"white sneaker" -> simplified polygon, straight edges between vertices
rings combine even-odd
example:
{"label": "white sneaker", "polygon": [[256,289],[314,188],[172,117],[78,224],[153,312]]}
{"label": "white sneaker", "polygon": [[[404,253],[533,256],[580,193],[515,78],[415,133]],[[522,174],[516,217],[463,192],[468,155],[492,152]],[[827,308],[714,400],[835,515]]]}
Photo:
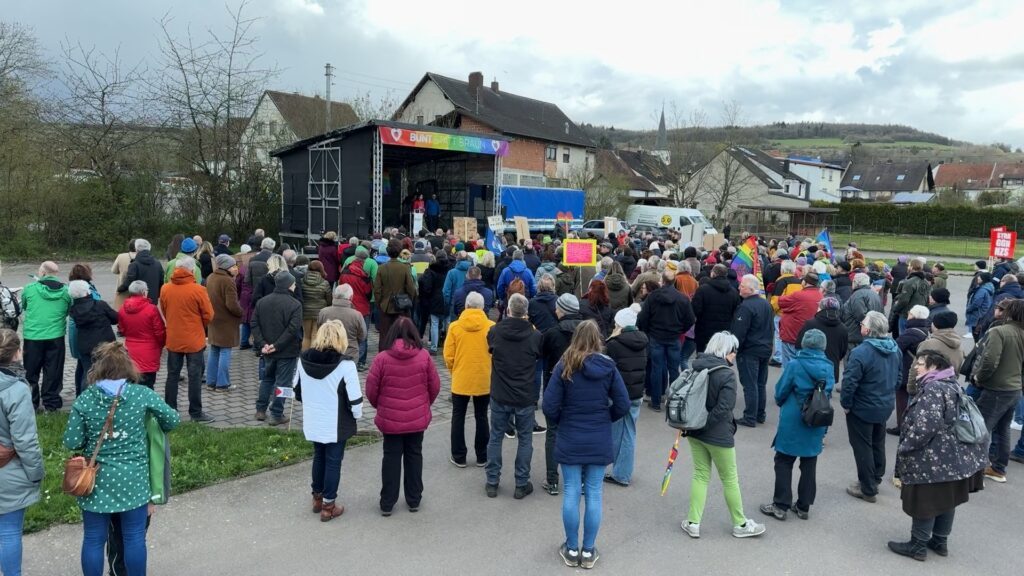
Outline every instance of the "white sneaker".
{"label": "white sneaker", "polygon": [[732,532],[733,536],[738,538],[755,537],[763,534],[766,530],[765,526],[757,523],[751,519],[747,519],[745,524],[738,526],[734,526]]}
{"label": "white sneaker", "polygon": [[1010,427],[1012,430],[1021,431],[1024,426],[1021,422],[1014,421],[1010,423]]}
{"label": "white sneaker", "polygon": [[692,538],[697,539],[700,537],[700,524],[694,524],[684,520],[681,524],[682,530],[686,533]]}

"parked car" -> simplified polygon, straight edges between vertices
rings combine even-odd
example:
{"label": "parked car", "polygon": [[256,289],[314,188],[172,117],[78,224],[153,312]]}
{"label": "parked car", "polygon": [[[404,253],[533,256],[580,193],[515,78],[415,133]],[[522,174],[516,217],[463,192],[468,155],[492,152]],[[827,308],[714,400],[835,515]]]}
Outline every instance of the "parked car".
{"label": "parked car", "polygon": [[[578,232],[581,237],[585,238],[589,232],[598,238],[606,238],[607,234],[605,233],[604,220],[590,220],[585,222],[584,222],[582,226],[570,228],[572,230]],[[618,223],[616,234],[623,232],[629,233],[629,230],[621,220]]]}
{"label": "parked car", "polygon": [[660,240],[664,240],[668,239],[669,228],[663,227],[659,227],[643,224],[637,224],[630,227],[635,230],[637,235],[642,236],[649,233]]}

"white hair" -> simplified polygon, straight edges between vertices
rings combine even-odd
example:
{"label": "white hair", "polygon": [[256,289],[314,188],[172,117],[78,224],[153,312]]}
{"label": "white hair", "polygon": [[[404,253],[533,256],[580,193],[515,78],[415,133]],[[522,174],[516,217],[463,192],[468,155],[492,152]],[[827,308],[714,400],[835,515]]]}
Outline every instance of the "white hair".
{"label": "white hair", "polygon": [[929,309],[922,305],[915,305],[909,310],[908,315],[908,319],[927,319],[929,316]]}
{"label": "white hair", "polygon": [[289,249],[283,251],[282,255],[289,266],[292,266],[296,262],[298,254],[295,250]]}
{"label": "white hair", "polygon": [[782,274],[794,274],[796,270],[796,263],[791,260],[786,260],[782,262],[780,269]]}
{"label": "white hair", "polygon": [[239,249],[240,254],[248,254],[252,249],[250,245],[246,244],[242,244]]}
{"label": "white hair", "polygon": [[737,351],[739,344],[737,338],[731,333],[727,331],[723,331],[714,334],[710,339],[704,351],[708,354],[713,355],[724,359],[731,353]]}
{"label": "white hair", "polygon": [[854,288],[869,286],[871,282],[870,277],[865,273],[858,273],[854,275],[852,284]]}
{"label": "white hair", "polygon": [[677,261],[677,273],[692,273],[692,269],[689,263],[684,260]]}
{"label": "white hair", "polygon": [[195,268],[195,261],[192,257],[188,256],[184,256],[176,260],[175,268],[179,268],[183,269],[194,270]]}
{"label": "white hair", "polygon": [[270,250],[274,250],[276,246],[276,242],[273,238],[267,237],[262,240],[261,245],[261,249]]}
{"label": "white hair", "polygon": [[141,280],[135,280],[128,286],[128,290],[129,294],[135,296],[140,296],[148,294],[148,284]]}
{"label": "white hair", "polygon": [[517,318],[526,318],[528,314],[528,307],[529,303],[525,296],[514,292],[509,298],[507,309],[510,316]]}
{"label": "white hair", "polygon": [[875,338],[883,338],[888,335],[889,327],[889,322],[885,315],[880,312],[874,311],[869,311],[862,322],[862,325],[866,325],[869,331],[868,337]]}
{"label": "white hair", "polygon": [[90,295],[90,288],[89,283],[83,280],[74,280],[69,283],[68,290],[70,296],[74,299],[82,298]]}
{"label": "white hair", "polygon": [[151,250],[151,244],[148,240],[142,239],[135,239],[135,245],[136,251]]}
{"label": "white hair", "polygon": [[38,275],[41,276],[55,275],[59,273],[59,267],[55,262],[51,261],[44,261],[40,266],[38,271]]}
{"label": "white hair", "polygon": [[355,236],[349,238],[348,242],[350,245],[357,246],[359,245],[359,238]]}
{"label": "white hair", "polygon": [[334,291],[334,298],[338,299],[349,300],[353,297],[354,291],[352,287],[348,284],[339,284]]}
{"label": "white hair", "polygon": [[484,297],[480,293],[476,292],[470,292],[467,296],[465,302],[465,309],[483,309],[484,305]]}
{"label": "white hair", "polygon": [[741,285],[744,285],[751,289],[756,291],[760,291],[761,287],[761,282],[758,277],[752,274],[747,274],[742,277],[741,281]]}

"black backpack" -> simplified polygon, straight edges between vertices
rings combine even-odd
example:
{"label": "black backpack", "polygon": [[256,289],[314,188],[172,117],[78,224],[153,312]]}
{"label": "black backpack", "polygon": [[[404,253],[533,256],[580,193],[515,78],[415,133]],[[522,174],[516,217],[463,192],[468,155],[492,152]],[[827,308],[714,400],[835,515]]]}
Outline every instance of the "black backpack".
{"label": "black backpack", "polygon": [[803,422],[808,426],[814,428],[832,426],[834,418],[834,411],[831,405],[829,394],[825,390],[825,383],[822,379],[815,382],[814,389],[804,403],[801,409],[801,414]]}

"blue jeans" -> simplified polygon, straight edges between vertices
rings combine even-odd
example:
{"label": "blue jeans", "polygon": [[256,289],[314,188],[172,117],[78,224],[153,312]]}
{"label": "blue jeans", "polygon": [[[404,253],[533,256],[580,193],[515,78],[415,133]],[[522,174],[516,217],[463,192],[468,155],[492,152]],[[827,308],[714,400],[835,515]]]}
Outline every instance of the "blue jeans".
{"label": "blue jeans", "polygon": [[510,427],[510,420],[514,418],[514,423],[518,444],[515,462],[515,486],[524,486],[529,482],[533,450],[532,436],[535,420],[534,406],[522,407],[515,407],[499,403],[492,398],[489,403],[490,411],[490,430],[487,448],[486,479],[487,484],[498,485],[500,480],[502,465],[502,445],[505,431]]}
{"label": "blue jeans", "polygon": [[[256,406],[256,411],[267,411],[269,404],[269,411],[271,416],[279,418],[283,415],[284,399],[276,396],[275,388],[291,388],[298,358],[272,358],[264,357],[265,368],[260,384]],[[273,401],[269,400],[273,395]]]}
{"label": "blue jeans", "polygon": [[563,463],[561,465],[564,492],[562,510],[563,523],[566,535],[566,547],[571,550],[579,550],[579,535],[581,490],[584,485],[586,489],[585,500],[586,506],[583,521],[583,550],[590,552],[594,549],[602,518],[602,497],[604,466],[598,465],[572,465]]}
{"label": "blue jeans", "polygon": [[230,372],[232,348],[226,348],[210,345],[206,373],[206,383],[208,387],[226,388],[230,386]]}
{"label": "blue jeans", "polygon": [[78,358],[74,378],[76,397],[79,396],[86,387],[85,382],[92,363],[91,356]]}
{"label": "blue jeans", "polygon": [[696,350],[696,344],[694,340],[688,337],[681,345],[681,353],[680,370],[682,371],[689,368],[689,360]]}
{"label": "blue jeans", "polygon": [[[133,576],[145,576],[147,559],[146,536],[147,505],[143,505],[135,509],[118,513],[120,517],[124,548],[125,565],[129,574]],[[81,553],[81,561],[83,576],[102,576],[105,562],[105,546],[112,514],[96,513],[83,510],[83,541]]]}
{"label": "blue jeans", "polygon": [[240,324],[240,340],[241,346],[251,346],[250,338],[251,340],[251,328],[250,323],[244,322]]}
{"label": "blue jeans", "polygon": [[1018,403],[1018,404],[1014,414],[1014,422],[1019,424],[1024,423],[1024,398]]}
{"label": "blue jeans", "polygon": [[784,370],[790,360],[791,360],[795,357],[797,353],[797,349],[795,344],[786,343],[785,341],[781,343],[782,358],[781,362]]}
{"label": "blue jeans", "polygon": [[616,480],[625,484],[629,484],[634,470],[636,438],[636,426],[639,416],[642,399],[631,400],[628,414],[622,418],[612,423],[613,461],[610,475]]}
{"label": "blue jeans", "polygon": [[778,363],[782,363],[782,342],[780,336],[780,326],[781,316],[774,316],[774,323],[775,330],[774,341],[774,349],[772,359]]}
{"label": "blue jeans", "polygon": [[5,576],[20,576],[22,560],[22,536],[25,507],[21,509],[2,514],[0,514],[0,572]]}
{"label": "blue jeans", "polygon": [[673,381],[679,376],[679,371],[681,347],[678,339],[665,342],[652,339],[649,344],[651,369],[650,390],[651,402],[654,407],[660,407],[662,396],[668,383]]}
{"label": "blue jeans", "polygon": [[898,329],[900,334],[903,334],[906,330],[907,319],[904,317],[900,317],[898,320]]}
{"label": "blue jeans", "polygon": [[766,418],[766,385],[768,373],[768,358],[758,358],[743,354],[736,357],[736,364],[740,382],[743,390],[744,404],[743,420],[750,422],[764,422]]}
{"label": "blue jeans", "polygon": [[340,471],[346,443],[342,442],[326,443],[313,442],[314,452],[312,467],[312,477],[311,488],[312,492],[322,494],[324,501],[332,502],[337,498],[338,488],[340,481]]}
{"label": "blue jeans", "polygon": [[439,334],[441,327],[445,325],[446,319],[442,316],[431,314],[430,317],[430,350],[435,352],[438,350],[439,338]]}
{"label": "blue jeans", "polygon": [[[368,345],[368,336],[367,338],[359,341],[359,355],[358,364],[365,364],[367,359]],[[366,329],[366,333],[369,335],[371,320],[369,315],[363,317]]]}

